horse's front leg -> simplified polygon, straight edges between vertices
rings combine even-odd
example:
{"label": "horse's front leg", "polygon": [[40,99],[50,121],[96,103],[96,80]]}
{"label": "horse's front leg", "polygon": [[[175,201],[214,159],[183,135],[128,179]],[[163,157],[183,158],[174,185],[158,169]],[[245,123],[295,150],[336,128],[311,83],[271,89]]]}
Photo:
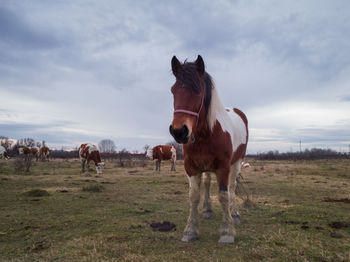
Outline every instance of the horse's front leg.
{"label": "horse's front leg", "polygon": [[200,190],[201,178],[201,174],[193,176],[189,176],[189,182],[190,186],[189,191],[190,212],[185,230],[184,231],[182,241],[185,242],[191,242],[197,240],[199,235],[198,222],[199,217],[198,214],[198,207],[200,200]]}
{"label": "horse's front leg", "polygon": [[234,241],[234,237],[235,233],[233,225],[233,222],[231,214],[230,203],[230,194],[229,190],[230,186],[229,187],[230,178],[229,180],[230,173],[230,169],[226,170],[221,170],[221,172],[217,172],[217,178],[219,186],[219,202],[221,203],[223,212],[223,217],[222,221],[221,228],[219,243],[233,243]]}
{"label": "horse's front leg", "polygon": [[210,186],[211,178],[210,173],[204,173],[203,179],[204,185],[204,193],[203,208],[203,212],[202,214],[203,218],[207,218],[207,219],[211,218],[213,214],[211,201],[210,196]]}

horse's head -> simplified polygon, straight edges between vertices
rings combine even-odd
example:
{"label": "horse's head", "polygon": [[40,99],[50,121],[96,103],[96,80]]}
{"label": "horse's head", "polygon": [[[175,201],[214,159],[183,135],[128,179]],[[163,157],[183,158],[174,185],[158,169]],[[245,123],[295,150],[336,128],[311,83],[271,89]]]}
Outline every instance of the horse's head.
{"label": "horse's head", "polygon": [[199,54],[196,61],[192,63],[186,62],[182,65],[174,55],[171,62],[172,71],[177,80],[171,89],[174,99],[174,113],[173,120],[169,128],[170,133],[178,143],[186,144],[194,139],[193,133],[197,127],[199,118],[203,107],[205,97],[205,81],[206,77],[204,61]]}

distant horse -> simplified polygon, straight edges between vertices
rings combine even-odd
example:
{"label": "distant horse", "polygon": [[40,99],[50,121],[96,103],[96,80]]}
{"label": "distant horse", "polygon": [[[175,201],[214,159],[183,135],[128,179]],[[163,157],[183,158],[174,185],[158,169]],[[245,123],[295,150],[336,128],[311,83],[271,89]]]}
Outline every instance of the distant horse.
{"label": "distant horse", "polygon": [[5,158],[3,159],[7,160],[11,158],[9,157],[7,152],[5,148],[6,147],[4,147],[0,145],[0,159]]}
{"label": "distant horse", "polygon": [[190,187],[189,191],[190,205],[190,213],[183,236],[182,241],[187,242],[197,240],[199,235],[198,224],[198,207],[200,200],[200,187],[202,174],[205,173],[204,180],[205,189],[204,191],[203,216],[208,219],[213,215],[209,193],[210,181],[210,174],[215,172],[219,188],[219,198],[223,211],[223,217],[219,242],[224,243],[233,243],[235,232],[233,223],[239,223],[240,219],[235,199],[236,179],[241,171],[241,163],[246,151],[248,139],[248,124],[247,119],[243,112],[235,108],[225,109],[219,98],[211,76],[205,70],[204,61],[200,55],[195,62],[184,62],[182,65],[174,55],[171,62],[172,68],[176,81],[171,90],[174,100],[174,111],[173,120],[169,128],[171,134],[177,142],[183,144],[184,166],[189,179]]}
{"label": "distant horse", "polygon": [[89,165],[89,164],[91,160],[94,162],[96,169],[97,174],[102,174],[102,169],[104,166],[104,162],[101,161],[100,153],[98,149],[95,145],[88,143],[84,143],[86,144],[82,144],[79,148],[79,157],[81,161],[82,167],[82,173],[86,172],[85,171],[85,163],[87,162],[88,167]]}
{"label": "distant horse", "polygon": [[153,148],[149,148],[146,153],[146,157],[150,158],[152,160],[156,159],[156,170],[160,171],[160,167],[162,159],[163,160],[170,160],[171,164],[171,171],[176,171],[175,167],[176,161],[177,150],[174,146],[166,145],[158,145]]}

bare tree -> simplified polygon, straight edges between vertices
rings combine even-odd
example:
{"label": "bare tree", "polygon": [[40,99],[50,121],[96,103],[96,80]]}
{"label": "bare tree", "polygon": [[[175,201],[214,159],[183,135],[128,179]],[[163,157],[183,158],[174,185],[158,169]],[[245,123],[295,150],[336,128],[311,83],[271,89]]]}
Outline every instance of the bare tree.
{"label": "bare tree", "polygon": [[116,147],[114,141],[113,141],[110,139],[104,139],[100,141],[98,145],[99,146],[99,150],[102,152],[112,153],[115,152]]}
{"label": "bare tree", "polygon": [[34,144],[36,144],[34,139],[30,138],[21,138],[23,139],[19,139],[17,142],[19,146],[23,146],[32,147],[36,145]]}
{"label": "bare tree", "polygon": [[119,159],[119,163],[121,167],[124,167],[124,161],[122,161],[127,159],[128,160],[131,158],[130,153],[126,150],[128,149],[124,148],[118,153]]}
{"label": "bare tree", "polygon": [[147,152],[150,147],[151,146],[147,144],[143,147],[145,153],[146,152]]}

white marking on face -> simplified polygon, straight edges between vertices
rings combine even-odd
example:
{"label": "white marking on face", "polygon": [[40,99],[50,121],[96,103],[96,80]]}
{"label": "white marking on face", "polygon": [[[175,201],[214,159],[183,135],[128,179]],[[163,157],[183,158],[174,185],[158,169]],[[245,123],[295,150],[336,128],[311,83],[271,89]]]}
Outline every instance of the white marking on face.
{"label": "white marking on face", "polygon": [[147,149],[146,157],[151,158],[149,159],[153,160],[153,148],[148,148],[150,149]]}
{"label": "white marking on face", "polygon": [[97,174],[102,174],[102,166],[98,165],[96,167]]}

